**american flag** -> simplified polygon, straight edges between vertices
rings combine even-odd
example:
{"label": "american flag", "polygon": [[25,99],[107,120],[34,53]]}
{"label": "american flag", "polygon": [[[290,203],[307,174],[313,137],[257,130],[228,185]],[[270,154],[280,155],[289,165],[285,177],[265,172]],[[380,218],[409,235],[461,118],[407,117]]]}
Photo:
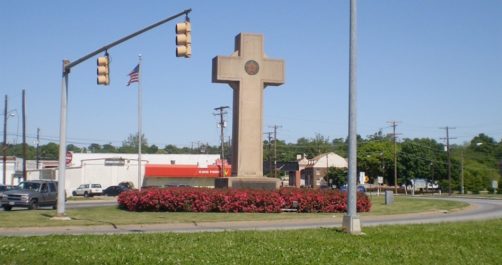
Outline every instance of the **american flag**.
{"label": "american flag", "polygon": [[128,87],[131,83],[138,82],[139,82],[139,63],[131,72],[130,74],[129,72],[130,79],[127,85]]}

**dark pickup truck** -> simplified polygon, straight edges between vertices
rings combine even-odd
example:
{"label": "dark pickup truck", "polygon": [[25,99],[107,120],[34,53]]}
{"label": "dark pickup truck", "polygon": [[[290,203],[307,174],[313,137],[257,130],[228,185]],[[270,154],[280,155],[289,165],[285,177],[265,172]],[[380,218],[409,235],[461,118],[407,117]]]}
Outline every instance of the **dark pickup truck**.
{"label": "dark pickup truck", "polygon": [[2,207],[7,211],[11,210],[13,206],[14,207],[22,207],[30,209],[36,209],[41,206],[50,206],[55,210],[57,206],[57,181],[35,180],[31,181],[27,181],[20,183],[16,190],[11,190],[7,191],[2,194],[0,199]]}

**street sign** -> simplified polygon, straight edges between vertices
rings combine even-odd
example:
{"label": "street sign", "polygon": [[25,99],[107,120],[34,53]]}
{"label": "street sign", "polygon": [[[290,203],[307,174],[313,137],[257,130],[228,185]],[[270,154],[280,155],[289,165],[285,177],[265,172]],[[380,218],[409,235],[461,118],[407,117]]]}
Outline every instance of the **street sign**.
{"label": "street sign", "polygon": [[365,178],[365,172],[360,172],[359,177],[359,182],[360,184],[364,184]]}
{"label": "street sign", "polygon": [[383,184],[383,177],[382,176],[378,176],[377,179],[379,180],[377,180],[379,184]]}
{"label": "street sign", "polygon": [[66,154],[66,158],[65,162],[66,160],[66,165],[67,165],[71,164],[73,156],[72,152],[67,152]]}
{"label": "street sign", "polygon": [[497,189],[498,187],[498,182],[495,180],[493,180],[492,183],[492,187],[493,189]]}
{"label": "street sign", "polygon": [[106,158],[104,162],[105,166],[124,166],[125,164],[125,159],[121,158]]}

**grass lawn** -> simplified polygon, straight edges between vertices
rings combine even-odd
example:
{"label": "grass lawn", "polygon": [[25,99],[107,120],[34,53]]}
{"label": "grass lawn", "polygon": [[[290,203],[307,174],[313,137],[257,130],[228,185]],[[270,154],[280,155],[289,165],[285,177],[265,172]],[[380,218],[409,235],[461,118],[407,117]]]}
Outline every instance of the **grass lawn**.
{"label": "grass lawn", "polygon": [[[175,213],[169,212],[130,212],[121,210],[114,206],[106,206],[104,207],[99,207],[72,209],[67,209],[66,215],[73,219],[69,221],[54,221],[49,219],[56,214],[56,210],[29,210],[21,209],[8,212],[0,211],[0,227],[27,227],[60,226],[99,225],[116,224],[114,225],[135,224],[174,223],[199,222],[228,221],[271,220],[278,220],[300,218],[331,218],[334,214],[318,213],[320,214],[306,213],[277,213],[273,214],[251,213],[187,213],[179,212]],[[379,197],[373,196],[372,201],[373,204],[371,213],[363,213],[363,215],[377,215],[446,210],[452,211],[467,206],[466,203],[442,200],[435,200],[416,198],[397,196],[393,205],[384,205],[384,196]]]}
{"label": "grass lawn", "polygon": [[335,229],[312,229],[288,231],[247,232],[227,232],[183,234],[170,233],[148,234],[23,237],[0,237],[0,264],[191,264],[327,264],[488,264],[502,264],[502,219],[487,221],[418,225],[373,227],[364,229],[365,236],[354,236],[342,233]]}

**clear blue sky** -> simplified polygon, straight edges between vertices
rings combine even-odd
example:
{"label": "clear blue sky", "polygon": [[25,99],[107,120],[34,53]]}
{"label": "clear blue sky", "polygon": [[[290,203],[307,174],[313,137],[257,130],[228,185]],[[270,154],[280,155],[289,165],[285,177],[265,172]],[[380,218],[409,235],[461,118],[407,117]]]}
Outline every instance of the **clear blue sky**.
{"label": "clear blue sky", "polygon": [[[83,147],[93,143],[120,145],[122,141],[137,130],[137,86],[127,87],[128,74],[137,63],[138,53],[143,55],[142,81],[144,114],[143,130],[150,144],[188,146],[197,141],[218,144],[217,117],[213,116],[213,108],[232,104],[232,90],[228,85],[211,83],[211,59],[218,55],[230,55],[234,48],[234,37],[240,32],[262,33],[265,37],[265,52],[271,58],[285,59],[286,65],[286,83],[279,87],[270,87],[265,90],[264,131],[269,131],[272,124],[282,125],[277,137],[292,143],[301,137],[314,137],[316,133],[332,138],[346,137],[348,120],[348,71],[349,1],[261,1],[1,1],[0,12],[0,50],[2,55],[0,93],[2,111],[4,94],[9,96],[9,109],[21,110],[21,90],[25,88],[27,96],[27,131],[31,145],[39,127],[44,142],[58,142],[62,59],[76,60],[82,56],[143,27],[191,7],[193,55],[190,59],[175,58],[174,21],[111,49],[111,86],[96,86],[95,58],[75,67],[70,76],[69,85],[68,142]],[[386,133],[392,132],[387,121],[396,120],[401,122],[397,128],[401,138],[429,137],[439,141],[446,133],[438,128],[446,126],[456,127],[451,133],[457,143],[466,142],[479,133],[485,133],[498,141],[502,139],[502,0],[394,0],[378,1],[360,0],[358,16],[358,133],[364,137],[381,129]],[[21,121],[14,117],[8,121],[9,142],[21,142]],[[229,126],[225,135],[232,134]],[[231,113],[227,118],[231,127]]]}

